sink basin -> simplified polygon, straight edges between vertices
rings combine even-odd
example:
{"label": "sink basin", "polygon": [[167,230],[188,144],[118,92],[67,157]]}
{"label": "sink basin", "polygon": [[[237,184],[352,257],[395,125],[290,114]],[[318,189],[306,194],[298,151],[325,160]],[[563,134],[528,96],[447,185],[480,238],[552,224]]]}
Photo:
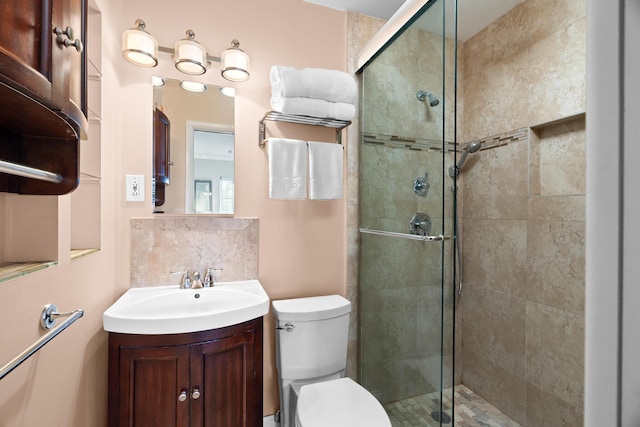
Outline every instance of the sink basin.
{"label": "sink basin", "polygon": [[165,286],[138,288],[131,288],[103,313],[103,326],[106,331],[112,332],[136,334],[168,334],[185,333],[220,328],[237,324],[266,315],[269,308],[269,298],[258,280],[245,280],[247,281],[217,282],[214,287],[194,289],[181,289],[177,286]]}

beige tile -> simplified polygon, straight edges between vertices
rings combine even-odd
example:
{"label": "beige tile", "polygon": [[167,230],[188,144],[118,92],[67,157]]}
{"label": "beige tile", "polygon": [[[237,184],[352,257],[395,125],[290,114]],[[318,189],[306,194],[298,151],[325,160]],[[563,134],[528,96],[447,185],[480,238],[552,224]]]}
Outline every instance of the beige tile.
{"label": "beige tile", "polygon": [[131,252],[132,256],[131,275],[131,287],[174,285],[179,283],[179,277],[171,275],[171,271],[203,271],[210,267],[223,268],[222,272],[216,274],[216,279],[225,281],[257,278],[258,254],[258,219],[206,217],[202,216],[187,217],[141,218],[131,220]]}
{"label": "beige tile", "polygon": [[577,118],[534,130],[537,142],[531,144],[531,151],[537,151],[539,160],[538,164],[531,162],[531,169],[537,169],[539,173],[539,195],[544,196],[575,195],[584,195],[586,191],[586,147],[585,120],[583,115]]}
{"label": "beige tile", "polygon": [[539,124],[576,114],[585,111],[586,104],[586,19],[583,18],[531,46],[529,56],[530,64],[529,77],[529,124]]}
{"label": "beige tile", "polygon": [[483,288],[496,290],[508,295],[524,298],[526,294],[527,242],[527,221],[519,220],[503,221],[499,220],[465,219],[463,232],[460,238],[462,248],[463,282],[472,285],[477,285]]}
{"label": "beige tile", "polygon": [[528,382],[526,385],[526,427],[583,427],[583,409],[580,407],[575,407],[552,395],[544,391],[540,388]]}
{"label": "beige tile", "polygon": [[501,368],[492,363],[489,359],[470,351],[463,349],[464,370],[463,373],[463,384],[474,391],[483,398],[519,423],[524,425],[525,411],[525,382],[523,378]]}
{"label": "beige tile", "polygon": [[462,301],[463,317],[463,349],[479,354],[488,359],[495,365],[520,377],[525,377],[525,351],[526,347],[525,338],[525,299],[516,298],[494,291],[469,285],[465,287]]}
{"label": "beige tile", "polygon": [[527,154],[528,148],[526,143],[518,142],[496,148],[480,151],[469,157],[463,173],[462,182],[464,189],[464,210],[461,216],[466,219],[472,218],[493,219],[527,219],[527,173],[528,165]]}
{"label": "beige tile", "polygon": [[529,37],[530,18],[527,14],[527,8],[524,4],[516,7],[499,18],[481,31],[465,42],[465,49],[464,56],[466,68],[464,70],[466,75],[480,69],[506,60],[526,50],[530,44]]}
{"label": "beige tile", "polygon": [[567,311],[580,314],[584,313],[585,250],[585,222],[548,221],[528,221],[527,243],[528,261],[526,280],[527,288],[527,299],[538,302]]}
{"label": "beige tile", "polygon": [[528,0],[523,5],[523,11],[529,18],[529,36],[532,42],[534,43],[568,27],[576,21],[586,17],[586,0]]}
{"label": "beige tile", "polygon": [[584,345],[584,316],[573,314],[550,307],[532,302],[527,302],[527,322],[526,335],[527,339],[526,372],[527,381],[572,406],[583,408]]}
{"label": "beige tile", "polygon": [[465,76],[466,83],[464,94],[464,119],[461,124],[464,130],[463,137],[465,141],[477,139],[515,129],[528,125],[528,116],[529,104],[528,100],[529,80],[529,52],[525,50],[506,61],[479,67],[468,59],[464,66],[479,69],[474,74]]}
{"label": "beige tile", "polygon": [[529,219],[536,220],[574,221],[585,221],[586,215],[586,200],[585,196],[580,195],[578,196],[542,197],[529,197],[528,201],[529,213]]}

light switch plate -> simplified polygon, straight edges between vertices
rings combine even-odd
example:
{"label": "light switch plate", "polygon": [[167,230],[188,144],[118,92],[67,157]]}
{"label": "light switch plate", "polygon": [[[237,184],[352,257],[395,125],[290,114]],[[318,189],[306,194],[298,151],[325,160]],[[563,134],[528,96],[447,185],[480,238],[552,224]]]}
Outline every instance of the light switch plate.
{"label": "light switch plate", "polygon": [[142,202],[145,200],[144,189],[144,175],[126,175],[126,182],[125,195],[126,201],[131,202]]}

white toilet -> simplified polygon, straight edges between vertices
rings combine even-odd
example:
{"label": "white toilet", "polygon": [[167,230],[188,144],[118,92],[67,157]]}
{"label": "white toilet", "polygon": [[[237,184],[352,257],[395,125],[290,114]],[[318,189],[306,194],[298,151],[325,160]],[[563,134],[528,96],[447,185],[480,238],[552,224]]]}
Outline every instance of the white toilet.
{"label": "white toilet", "polygon": [[338,295],[272,301],[276,322],[276,363],[278,372],[281,404],[280,427],[391,427],[391,423],[384,409],[377,399],[361,386],[345,376],[349,322],[351,306],[349,301]]}

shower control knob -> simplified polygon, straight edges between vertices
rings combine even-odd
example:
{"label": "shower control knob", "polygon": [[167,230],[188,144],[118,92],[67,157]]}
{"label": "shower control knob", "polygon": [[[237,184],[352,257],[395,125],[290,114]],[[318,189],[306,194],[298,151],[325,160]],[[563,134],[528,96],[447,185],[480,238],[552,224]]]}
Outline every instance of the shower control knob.
{"label": "shower control knob", "polygon": [[431,232],[432,225],[430,217],[426,214],[422,212],[418,212],[411,218],[409,228],[410,233],[416,235],[429,236]]}
{"label": "shower control knob", "polygon": [[415,194],[422,197],[426,196],[428,191],[430,187],[430,183],[428,181],[428,175],[426,172],[424,177],[418,177],[414,182],[413,190]]}

